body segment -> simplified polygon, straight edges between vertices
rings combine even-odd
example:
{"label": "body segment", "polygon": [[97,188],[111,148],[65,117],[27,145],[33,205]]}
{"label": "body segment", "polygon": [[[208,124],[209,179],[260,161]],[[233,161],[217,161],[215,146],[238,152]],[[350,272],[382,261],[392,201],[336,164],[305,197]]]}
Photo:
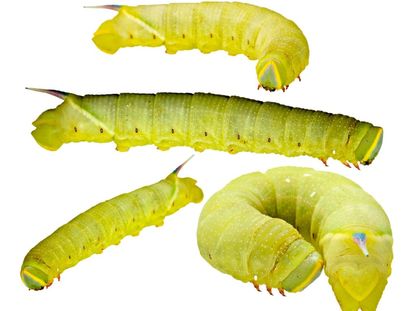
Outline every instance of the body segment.
{"label": "body segment", "polygon": [[382,128],[345,116],[316,111],[294,108],[270,102],[261,102],[243,98],[200,93],[192,94],[159,93],[153,94],[88,95],[84,96],[63,93],[64,102],[56,108],[45,112],[33,123],[36,128],[32,133],[37,142],[43,147],[49,150],[57,150],[64,143],[81,141],[100,142],[115,142],[119,151],[125,151],[134,146],[153,144],[163,150],[173,146],[189,146],[198,151],[209,149],[221,150],[231,153],[246,151],[261,153],[275,153],[291,156],[307,155],[318,158],[324,161],[330,157],[341,161],[346,164],[370,164],[376,156],[382,143]]}
{"label": "body segment", "polygon": [[95,33],[93,40],[97,47],[103,51],[112,54],[122,47],[141,46],[148,46],[152,47],[164,45],[167,53],[173,54],[180,50],[198,49],[204,53],[220,50],[225,50],[231,55],[244,54],[250,59],[254,60],[258,59],[257,70],[258,79],[261,86],[268,90],[285,89],[304,69],[308,65],[309,51],[307,41],[300,29],[291,21],[279,14],[268,9],[248,4],[235,2],[203,2],[201,3],[180,3],[160,5],[120,6],[104,6],[118,11],[118,15],[102,24]]}
{"label": "body segment", "polygon": [[21,270],[21,277],[26,286],[30,289],[39,290],[51,285],[54,279],[59,277],[63,271],[75,265],[80,261],[92,255],[101,253],[106,247],[117,244],[127,235],[137,235],[144,227],[152,225],[161,226],[164,218],[191,202],[201,202],[203,193],[195,184],[195,179],[177,177],[178,169],[166,178],[152,185],[140,188],[132,192],[123,194],[95,206],[71,220],[42,241],[29,251],[24,260]]}
{"label": "body segment", "polygon": [[391,271],[392,251],[392,236],[389,221],[385,213],[376,201],[353,182],[337,174],[316,171],[304,168],[285,167],[270,170],[265,173],[252,173],[237,178],[209,199],[201,213],[198,229],[198,243],[201,255],[214,267],[242,281],[266,285],[268,289],[273,288],[295,292],[301,290],[309,284],[318,276],[324,261],[325,271],[343,311],[375,310]]}

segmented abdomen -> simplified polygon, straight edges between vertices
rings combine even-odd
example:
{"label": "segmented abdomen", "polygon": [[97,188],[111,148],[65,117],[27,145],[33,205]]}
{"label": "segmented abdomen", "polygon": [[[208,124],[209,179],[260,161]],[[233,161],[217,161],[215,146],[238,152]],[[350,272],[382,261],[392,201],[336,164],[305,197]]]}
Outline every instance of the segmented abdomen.
{"label": "segmented abdomen", "polygon": [[[159,93],[155,94],[90,95],[84,97],[69,95],[62,105],[41,115],[33,124],[38,128],[32,133],[37,141],[47,149],[58,149],[62,143],[81,140],[103,142],[114,140],[118,150],[124,151],[133,146],[154,144],[163,150],[173,146],[190,146],[197,150],[212,149],[227,151],[233,153],[244,151],[263,153],[277,153],[289,156],[307,155],[323,159],[331,157],[344,162],[369,164],[378,153],[382,140],[382,129],[346,116],[289,107],[269,102],[264,103],[239,97],[229,97],[202,93],[188,94]],[[49,134],[52,130],[64,132],[53,136],[53,143]]]}
{"label": "segmented abdomen", "polygon": [[120,12],[114,19],[104,22],[96,32],[93,39],[98,48],[108,53],[115,53],[120,47],[137,46],[156,46],[165,45],[167,53],[175,53],[179,50],[184,50],[196,48],[206,53],[218,50],[225,50],[231,55],[244,54],[250,59],[259,59],[257,70],[258,78],[260,85],[269,90],[284,89],[296,78],[308,64],[309,53],[307,41],[299,28],[291,21],[271,10],[244,3],[213,2],[181,3],[162,5],[142,5],[134,7],[128,6],[110,7]]}
{"label": "segmented abdomen", "polygon": [[337,174],[316,171],[312,169],[292,167],[283,167],[270,170],[265,173],[258,172],[244,175],[232,181],[210,198],[201,212],[198,228],[198,245],[202,257],[217,269],[245,282],[253,282],[257,287],[264,283],[268,289],[277,288],[294,292],[302,290],[316,278],[324,264],[330,283],[343,310],[354,311],[360,308],[364,311],[374,311],[391,272],[390,266],[392,259],[392,234],[388,218],[378,203],[355,183]]}
{"label": "segmented abdomen", "polygon": [[144,227],[152,225],[160,226],[167,215],[171,214],[191,202],[199,202],[202,198],[202,191],[195,185],[195,181],[189,178],[177,178],[175,172],[163,180],[155,184],[141,188],[129,193],[123,194],[94,206],[58,229],[30,250],[26,256],[22,265],[21,274],[22,280],[29,288],[38,290],[52,284],[54,278],[59,276],[62,272],[95,253],[100,253],[110,245],[118,244],[126,235],[137,235]]}
{"label": "segmented abdomen", "polygon": [[[179,50],[191,49],[196,48],[206,53],[218,50],[227,50],[231,55],[244,54],[251,59],[257,59],[262,56],[261,54],[264,44],[270,44],[263,37],[267,38],[266,32],[266,28],[261,28],[262,25],[266,26],[272,24],[270,19],[278,14],[269,10],[242,3],[197,3],[195,4],[168,4],[159,16],[160,20],[166,23],[158,25],[162,29],[166,29],[165,36],[165,43],[168,53],[174,53]],[[144,6],[139,6],[135,8],[138,16],[147,16]]]}

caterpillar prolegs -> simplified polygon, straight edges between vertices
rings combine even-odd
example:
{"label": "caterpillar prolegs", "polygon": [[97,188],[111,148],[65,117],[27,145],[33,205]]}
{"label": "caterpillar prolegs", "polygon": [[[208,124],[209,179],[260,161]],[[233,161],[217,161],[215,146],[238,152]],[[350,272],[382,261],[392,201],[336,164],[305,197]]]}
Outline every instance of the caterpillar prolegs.
{"label": "caterpillar prolegs", "polygon": [[180,3],[159,5],[120,6],[116,5],[100,6],[118,11],[118,15],[102,24],[94,34],[93,41],[100,50],[112,54],[122,47],[141,46],[148,46],[153,47],[165,45],[167,53],[173,54],[180,50],[198,49],[204,53],[220,50],[226,50],[230,55],[243,54],[252,60],[259,60],[256,69],[259,85],[268,90],[285,89],[296,79],[308,64],[309,56],[309,50],[307,41],[302,32],[295,23],[279,14],[268,9],[248,4],[235,2],[204,2],[200,3]]}
{"label": "caterpillar prolegs", "polygon": [[62,104],[41,114],[33,124],[37,128],[31,133],[39,144],[47,150],[57,150],[65,143],[82,141],[97,142],[115,142],[119,151],[126,151],[133,146],[152,144],[163,150],[176,146],[189,146],[198,151],[209,149],[221,150],[231,153],[246,151],[261,153],[276,153],[291,156],[307,155],[321,159],[325,163],[329,157],[336,159],[347,165],[370,164],[379,152],[382,142],[383,132],[382,128],[342,115],[289,107],[270,102],[262,102],[234,96],[230,97],[203,93],[189,94],[162,93],[150,94],[92,95],[81,96],[58,91],[33,89],[55,95],[64,100]]}
{"label": "caterpillar prolegs", "polygon": [[375,311],[391,272],[392,250],[392,236],[389,219],[379,204],[359,186],[350,180],[337,174],[316,171],[308,168],[282,167],[269,170],[265,173],[256,172],[237,178],[211,197],[204,207],[200,216],[197,236],[199,249],[203,258],[215,268],[244,282],[253,282],[258,289],[260,284],[265,284],[269,292],[274,288],[295,292],[300,291],[310,284],[319,275],[323,265],[337,299],[343,311]]}
{"label": "caterpillar prolegs", "polygon": [[61,227],[30,250],[24,259],[21,269],[21,277],[25,285],[30,289],[39,290],[51,285],[54,279],[59,277],[62,272],[95,253],[99,254],[110,245],[116,245],[127,235],[137,235],[145,227],[153,225],[159,226],[163,224],[164,218],[192,202],[197,203],[201,201],[203,197],[202,190],[196,186],[196,181],[191,178],[181,178],[177,176],[184,163],[164,179],[152,185],[143,187],[129,193],[123,194],[104,202],[100,203],[79,215]]}

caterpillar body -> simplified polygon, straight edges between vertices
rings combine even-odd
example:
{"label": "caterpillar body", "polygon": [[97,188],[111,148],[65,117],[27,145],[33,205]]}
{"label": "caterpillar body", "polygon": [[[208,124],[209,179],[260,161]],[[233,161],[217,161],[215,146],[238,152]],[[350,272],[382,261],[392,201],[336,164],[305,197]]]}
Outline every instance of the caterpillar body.
{"label": "caterpillar body", "polygon": [[203,209],[200,216],[197,235],[199,250],[203,258],[215,268],[245,282],[253,282],[258,289],[260,284],[265,284],[269,292],[274,288],[295,292],[300,291],[310,284],[319,275],[323,265],[337,299],[343,311],[370,311],[375,310],[391,272],[392,250],[392,235],[388,217],[378,203],[360,187],[349,179],[333,173],[321,172],[306,168],[282,167],[269,170],[265,173],[256,172],[242,176],[234,180],[210,198]]}
{"label": "caterpillar body", "polygon": [[209,149],[227,151],[231,153],[246,151],[261,153],[277,153],[289,156],[307,155],[321,159],[325,163],[329,157],[342,161],[346,166],[350,163],[358,167],[359,162],[365,165],[370,164],[378,153],[382,143],[383,132],[382,128],[342,115],[289,107],[270,102],[261,102],[242,98],[200,93],[192,94],[177,94],[169,93],[147,94],[93,95],[82,96],[50,90],[33,89],[49,93],[64,99],[63,103],[54,109],[48,110],[41,114],[33,124],[37,128],[31,133],[39,145],[49,150],[58,150],[63,143],[84,141],[95,142],[115,142],[119,151],[126,151],[133,146],[152,144],[163,150],[173,146],[189,146],[198,151]]}
{"label": "caterpillar body", "polygon": [[63,271],[75,265],[80,261],[94,254],[99,254],[108,246],[118,244],[125,236],[130,235],[136,236],[144,227],[152,225],[161,226],[166,216],[172,214],[184,206],[192,202],[197,203],[201,201],[203,196],[201,189],[196,186],[196,181],[190,178],[179,178],[177,175],[183,164],[164,179],[152,185],[140,188],[132,192],[123,194],[95,206],[71,220],[31,249],[24,259],[21,269],[21,279],[29,289],[38,290],[48,287],[53,283],[54,278],[59,278]]}
{"label": "caterpillar body", "polygon": [[295,23],[279,14],[268,9],[248,4],[235,2],[204,2],[200,3],[180,3],[160,5],[117,6],[119,5],[99,6],[103,8],[108,8],[118,11],[118,15],[102,24],[94,34],[93,41],[100,50],[112,54],[122,47],[141,46],[148,46],[153,47],[165,45],[167,53],[173,54],[180,50],[198,49],[204,53],[220,50],[226,50],[230,55],[243,54],[252,60],[259,60],[256,69],[259,85],[268,90],[286,89],[291,82],[296,79],[308,64],[309,56],[309,50],[307,40]]}

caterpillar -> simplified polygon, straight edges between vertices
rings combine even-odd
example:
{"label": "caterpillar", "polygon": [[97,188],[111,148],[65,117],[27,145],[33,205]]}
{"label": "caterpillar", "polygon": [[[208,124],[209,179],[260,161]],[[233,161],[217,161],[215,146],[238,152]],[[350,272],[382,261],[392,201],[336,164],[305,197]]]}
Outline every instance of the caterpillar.
{"label": "caterpillar", "polygon": [[316,171],[308,168],[288,167],[282,167],[269,170],[265,173],[256,172],[244,175],[232,181],[208,200],[201,213],[198,226],[197,237],[200,254],[213,267],[244,282],[252,282],[259,291],[260,284],[265,284],[268,291],[272,294],[272,288],[278,288],[280,293],[301,291],[316,279],[324,266],[335,295],[343,311],[354,311],[360,308],[364,311],[375,310],[391,272],[392,250],[392,236],[390,224],[387,216],[375,199],[352,181],[342,176],[332,173]]}
{"label": "caterpillar", "polygon": [[272,91],[280,89],[285,90],[300,74],[308,64],[309,58],[309,50],[307,41],[302,32],[294,22],[271,10],[249,4],[236,2],[204,2],[200,3],[181,3],[158,5],[148,5],[130,6],[110,5],[98,6],[98,8],[105,8],[114,10],[119,12],[113,19],[105,21],[97,30],[93,37],[93,41],[98,48],[104,52],[113,54],[121,47],[144,46],[155,47],[165,45],[167,54],[174,54],[179,50],[199,49],[203,54],[218,50],[225,50],[231,55],[244,54],[251,60],[258,60],[256,70],[259,83],[259,87]]}
{"label": "caterpillar", "polygon": [[196,186],[196,180],[189,178],[179,178],[177,175],[187,160],[164,179],[152,185],[143,187],[129,193],[122,194],[105,202],[100,203],[79,215],[66,224],[62,226],[49,236],[33,247],[25,257],[21,269],[21,278],[23,282],[29,289],[40,290],[51,285],[56,277],[60,280],[60,274],[65,270],[75,265],[80,261],[94,254],[98,254],[111,245],[116,245],[127,235],[137,236],[144,227],[152,225],[161,226],[165,217],[175,212],[191,202],[197,203],[201,201],[203,197],[202,190]]}
{"label": "caterpillar", "polygon": [[329,157],[339,160],[350,168],[350,163],[358,168],[360,163],[364,165],[370,164],[379,152],[383,138],[383,128],[342,115],[289,107],[270,102],[261,102],[233,96],[231,97],[203,93],[189,94],[160,93],[154,94],[87,95],[83,96],[53,90],[31,89],[55,95],[65,101],[54,109],[43,112],[33,124],[37,128],[31,133],[39,145],[48,150],[58,150],[63,143],[84,141],[95,142],[115,142],[119,151],[126,151],[133,146],[153,144],[163,151],[172,146],[189,146],[200,152],[207,148],[235,153],[245,151],[261,153],[275,153],[291,156],[307,155],[321,159],[325,165]]}

